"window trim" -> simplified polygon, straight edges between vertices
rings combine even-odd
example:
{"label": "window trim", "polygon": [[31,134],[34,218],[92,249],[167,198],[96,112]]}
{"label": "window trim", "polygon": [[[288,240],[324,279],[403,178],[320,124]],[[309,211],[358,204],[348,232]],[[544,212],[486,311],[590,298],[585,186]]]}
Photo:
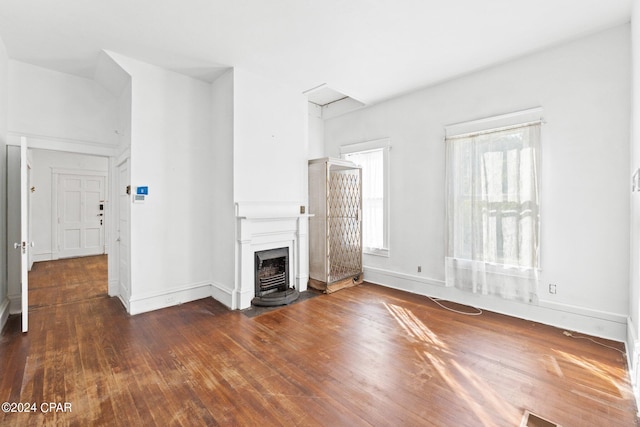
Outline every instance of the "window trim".
{"label": "window trim", "polygon": [[370,151],[382,150],[383,154],[383,208],[384,219],[383,222],[383,248],[379,248],[363,247],[363,254],[385,257],[390,257],[390,170],[390,166],[389,153],[391,149],[391,143],[390,138],[384,138],[380,139],[372,140],[362,142],[342,145],[340,147],[340,157],[344,160],[347,154],[360,153],[364,153]]}
{"label": "window trim", "polygon": [[444,126],[445,134],[445,140],[465,136],[471,134],[489,132],[500,130],[511,126],[518,127],[530,122],[544,122],[542,117],[543,111],[542,106],[528,109],[471,121],[461,122]]}

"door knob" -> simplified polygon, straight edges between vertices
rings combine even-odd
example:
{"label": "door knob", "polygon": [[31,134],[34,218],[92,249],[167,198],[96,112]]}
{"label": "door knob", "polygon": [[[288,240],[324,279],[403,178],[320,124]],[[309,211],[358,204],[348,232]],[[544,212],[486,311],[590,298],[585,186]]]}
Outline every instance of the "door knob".
{"label": "door knob", "polygon": [[17,249],[22,249],[22,254],[26,253],[27,247],[34,247],[34,242],[28,242],[30,243],[24,242],[17,242],[15,243],[14,244],[14,248]]}

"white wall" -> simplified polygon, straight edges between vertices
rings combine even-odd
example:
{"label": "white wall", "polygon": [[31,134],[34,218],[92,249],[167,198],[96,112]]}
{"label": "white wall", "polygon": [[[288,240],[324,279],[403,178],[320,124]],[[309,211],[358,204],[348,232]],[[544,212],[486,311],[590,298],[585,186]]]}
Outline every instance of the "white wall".
{"label": "white wall", "polygon": [[123,155],[128,156],[129,154],[131,143],[131,137],[132,101],[132,91],[131,82],[130,79],[128,83],[124,88],[118,97],[117,106],[118,104],[117,112],[118,110],[117,121],[117,132],[118,146],[117,151],[118,155]]}
{"label": "white wall", "polygon": [[132,204],[131,209],[131,297],[129,306],[132,314],[210,296],[212,247],[211,240],[213,206],[211,186],[213,181],[212,162],[214,156],[211,121],[211,85],[149,64],[114,54],[114,59],[132,76],[131,125],[131,183],[133,191],[138,186],[149,186],[149,194],[144,204]]}
{"label": "white wall", "polygon": [[210,191],[213,197],[212,236],[213,253],[210,262],[213,285],[213,296],[219,301],[229,301],[235,285],[235,227],[234,192],[234,160],[233,156],[234,142],[234,70],[229,70],[212,83],[212,118],[214,153],[211,167],[213,175],[213,180],[210,186]]}
{"label": "white wall", "polygon": [[36,189],[31,195],[31,211],[32,221],[31,236],[34,246],[32,252],[36,262],[52,259],[52,254],[57,251],[52,246],[52,235],[56,230],[52,221],[52,212],[58,208],[52,205],[53,195],[52,191],[54,187],[52,180],[53,169],[98,171],[108,173],[108,158],[88,155],[36,149],[31,151],[31,185]]}
{"label": "white wall", "polygon": [[82,78],[35,66],[10,59],[9,64],[9,111],[8,130],[13,133],[31,136],[112,145],[118,143],[114,132],[116,121],[116,99],[105,89],[93,80]]}
{"label": "white wall", "polygon": [[102,51],[99,56],[94,75],[94,80],[112,96],[115,101],[115,124],[113,129],[107,129],[107,135],[117,146],[116,153],[116,157],[128,156],[128,150],[130,146],[131,134],[131,77],[112,57],[112,52]]}
{"label": "white wall", "polygon": [[[640,401],[640,393],[638,387],[640,383],[640,289],[640,192],[632,192],[630,198],[631,209],[630,232],[631,243],[630,248],[630,284],[629,307],[629,318],[627,340],[627,348],[632,380],[637,400]],[[632,111],[631,130],[630,176],[640,168],[640,41],[640,4],[635,0],[633,4],[632,27]]]}
{"label": "white wall", "polygon": [[7,263],[7,296],[10,301],[10,313],[19,313],[21,308],[21,258],[20,251],[13,248],[13,243],[21,241],[21,229],[20,225],[21,217],[21,202],[20,185],[20,147],[12,145],[8,145],[6,150],[7,156],[7,166],[6,170],[7,182],[7,238],[8,242]]}
{"label": "white wall", "polygon": [[324,150],[325,150],[324,143],[324,122],[322,118],[322,108],[316,104],[308,103],[308,119],[309,123],[308,142],[309,146],[308,153],[308,159],[313,159],[325,157]]}
{"label": "white wall", "polygon": [[8,58],[3,41],[0,38],[0,165],[2,165],[0,176],[0,332],[5,323],[9,313],[8,307],[7,270],[7,253],[8,247],[6,223],[7,219],[7,206],[6,202],[7,186],[6,176],[7,154],[6,145],[8,110]]}
{"label": "white wall", "polygon": [[[365,278],[418,293],[440,296],[535,320],[622,340],[625,336],[629,293],[629,182],[630,34],[628,25],[613,29],[462,77],[325,122],[325,139],[328,155],[338,156],[339,145],[389,137],[391,141],[391,191],[390,258],[365,256]],[[533,306],[473,295],[444,287],[444,178],[444,126],[538,106],[543,107],[546,124],[542,131],[543,156],[541,178],[542,229],[541,240],[542,271],[539,289],[540,306]],[[548,283],[557,284],[557,295],[548,294]],[[422,273],[417,273],[417,266],[422,266]]]}
{"label": "white wall", "polygon": [[307,196],[307,157],[308,153],[307,136],[308,131],[307,112],[307,102],[303,94],[294,89],[241,69],[234,68],[234,185],[235,201],[264,202],[296,202],[306,204]]}

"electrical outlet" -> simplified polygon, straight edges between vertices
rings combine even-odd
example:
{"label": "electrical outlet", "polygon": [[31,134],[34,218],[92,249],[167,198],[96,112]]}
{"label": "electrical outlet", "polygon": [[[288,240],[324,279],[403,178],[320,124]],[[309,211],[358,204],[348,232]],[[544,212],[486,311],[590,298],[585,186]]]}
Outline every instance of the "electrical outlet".
{"label": "electrical outlet", "polygon": [[421,266],[418,266],[417,268],[417,272],[420,273],[422,270]]}
{"label": "electrical outlet", "polygon": [[557,288],[555,284],[549,284],[549,293],[552,294],[556,294],[556,292]]}

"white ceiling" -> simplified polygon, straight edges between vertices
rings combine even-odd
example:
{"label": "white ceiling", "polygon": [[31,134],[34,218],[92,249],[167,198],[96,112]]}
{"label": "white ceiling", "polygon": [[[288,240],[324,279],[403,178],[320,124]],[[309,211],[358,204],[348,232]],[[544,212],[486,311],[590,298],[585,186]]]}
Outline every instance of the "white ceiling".
{"label": "white ceiling", "polygon": [[214,79],[224,67],[235,66],[289,84],[302,92],[323,84],[367,104],[378,101],[594,32],[629,22],[632,0],[107,0],[3,0],[0,4],[0,35],[11,58],[51,69],[92,78],[101,48],[113,51],[206,80]]}

